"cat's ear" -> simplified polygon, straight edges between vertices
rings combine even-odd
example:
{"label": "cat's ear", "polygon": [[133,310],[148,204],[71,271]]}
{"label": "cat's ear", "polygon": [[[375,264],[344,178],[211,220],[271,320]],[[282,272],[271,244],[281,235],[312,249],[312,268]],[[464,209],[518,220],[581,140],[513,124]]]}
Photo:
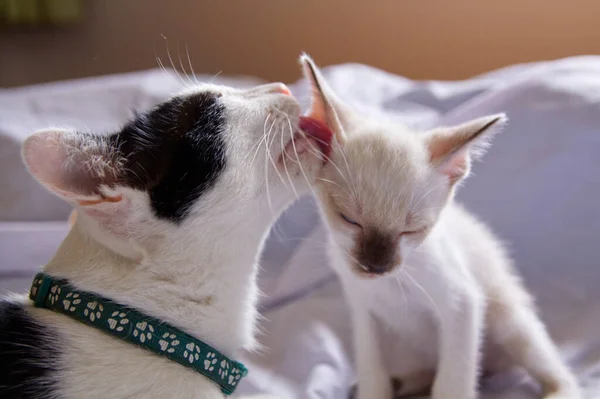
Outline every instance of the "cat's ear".
{"label": "cat's ear", "polygon": [[466,123],[453,127],[436,129],[426,136],[426,142],[430,157],[431,164],[441,173],[447,176],[452,184],[453,184],[469,175],[472,160],[482,155],[489,145],[490,140],[507,122],[506,114],[497,114],[476,119]]}
{"label": "cat's ear", "polygon": [[346,132],[351,128],[352,124],[357,123],[357,119],[355,111],[350,107],[341,101],[329,86],[312,59],[306,54],[302,54],[300,60],[304,74],[310,85],[311,93],[311,107],[309,116],[323,123],[331,129],[334,133],[335,139],[340,143],[344,143],[346,139]]}
{"label": "cat's ear", "polygon": [[107,204],[116,204],[122,200],[122,195],[109,188],[117,181],[119,162],[118,150],[111,148],[108,138],[94,135],[78,133],[74,131],[62,129],[47,129],[34,133],[25,140],[22,150],[22,157],[30,173],[35,179],[52,192],[73,205],[84,208]]}

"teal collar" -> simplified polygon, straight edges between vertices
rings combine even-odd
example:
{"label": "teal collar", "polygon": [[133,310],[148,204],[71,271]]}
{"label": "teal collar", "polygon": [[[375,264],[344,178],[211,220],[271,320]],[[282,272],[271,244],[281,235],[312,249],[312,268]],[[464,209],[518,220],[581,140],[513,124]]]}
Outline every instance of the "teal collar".
{"label": "teal collar", "polygon": [[58,312],[134,345],[138,346],[190,368],[212,380],[221,387],[222,392],[226,395],[232,394],[242,377],[248,373],[244,365],[229,358],[205,343],[168,324],[133,309],[92,293],[80,291],[72,287],[67,280],[54,278],[44,273],[38,273],[34,279],[30,292],[30,299],[34,301],[34,307],[45,308]]}

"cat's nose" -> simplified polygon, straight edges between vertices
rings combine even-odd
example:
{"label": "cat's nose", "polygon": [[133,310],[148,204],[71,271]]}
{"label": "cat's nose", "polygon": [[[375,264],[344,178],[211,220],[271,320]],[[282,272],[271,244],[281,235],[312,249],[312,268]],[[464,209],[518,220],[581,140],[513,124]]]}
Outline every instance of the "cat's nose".
{"label": "cat's nose", "polygon": [[291,91],[290,90],[285,84],[281,83],[274,83],[266,85],[266,87],[267,91],[272,93],[279,94],[291,95]]}
{"label": "cat's nose", "polygon": [[249,93],[252,94],[281,94],[290,95],[292,94],[289,88],[283,83],[278,82],[276,83],[271,83],[262,85],[250,90]]}

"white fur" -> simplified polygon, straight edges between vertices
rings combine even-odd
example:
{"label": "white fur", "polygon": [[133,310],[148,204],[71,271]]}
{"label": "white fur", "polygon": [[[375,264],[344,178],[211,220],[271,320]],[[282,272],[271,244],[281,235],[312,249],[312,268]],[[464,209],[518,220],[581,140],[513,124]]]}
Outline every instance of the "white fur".
{"label": "white fur", "polygon": [[[291,138],[299,117],[299,106],[293,98],[283,94],[285,85],[273,84],[245,91],[223,87],[206,85],[188,90],[183,96],[207,90],[221,94],[220,100],[226,105],[227,123],[225,131],[227,167],[213,188],[203,195],[180,225],[156,218],[151,210],[148,193],[121,186],[97,187],[98,194],[83,193],[67,179],[77,173],[67,162],[75,160],[75,169],[92,164],[104,169],[119,166],[101,151],[79,142],[76,133],[53,130],[44,131],[30,137],[24,145],[23,156],[33,176],[50,189],[74,205],[78,214],[73,227],[53,258],[43,269],[52,275],[67,278],[79,289],[95,292],[163,320],[202,340],[228,356],[235,358],[236,351],[242,347],[250,349],[255,345],[258,256],[269,228],[286,206],[295,199],[295,192],[306,192],[308,181],[322,165],[321,154],[309,150],[297,156],[289,151],[283,154],[283,147],[290,149]],[[51,326],[57,331],[62,355],[57,363],[60,374],[59,398],[219,398],[224,397],[217,385],[192,370],[113,338],[62,315],[46,310],[32,308],[27,300],[30,313],[43,324]]]}
{"label": "white fur", "polygon": [[[365,119],[342,103],[328,87],[312,61],[306,57],[303,61],[314,91],[313,114],[337,130],[330,161],[317,176],[316,193],[329,236],[329,252],[331,263],[340,278],[351,310],[358,383],[358,399],[389,399],[393,396],[390,373],[400,378],[404,384],[400,394],[414,394],[431,388],[433,399],[476,399],[480,366],[487,372],[496,372],[512,366],[522,366],[540,382],[546,399],[577,399],[581,397],[575,378],[563,363],[557,349],[536,314],[532,301],[514,271],[511,263],[500,243],[487,228],[453,201],[455,186],[470,173],[471,158],[481,153],[498,123],[505,121],[503,114],[481,118],[459,126],[416,134],[401,126]],[[376,277],[372,265],[364,263],[361,256],[374,263],[364,248],[386,243],[377,254],[391,253],[387,271]],[[380,349],[380,337],[390,334],[397,343]],[[400,369],[390,370],[385,354],[397,356]],[[368,242],[368,235],[378,233],[379,243]],[[486,347],[481,347],[485,335]]]}

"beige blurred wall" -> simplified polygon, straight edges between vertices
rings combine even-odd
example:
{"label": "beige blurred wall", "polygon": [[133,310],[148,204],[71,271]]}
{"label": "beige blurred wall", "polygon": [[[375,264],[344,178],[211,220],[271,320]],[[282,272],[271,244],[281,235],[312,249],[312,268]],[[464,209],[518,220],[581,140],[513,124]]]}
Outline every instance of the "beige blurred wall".
{"label": "beige blurred wall", "polygon": [[320,65],[353,61],[366,63],[413,78],[457,79],[515,63],[577,55],[600,53],[600,0],[380,0],[135,0],[87,0],[85,23],[77,27],[36,31],[0,31],[0,86],[11,86],[157,67],[156,54],[167,63],[164,34],[177,64],[177,47],[185,58],[185,43],[189,48],[195,72],[254,75],[272,80],[295,81],[299,74],[296,59],[301,50],[309,51]]}

